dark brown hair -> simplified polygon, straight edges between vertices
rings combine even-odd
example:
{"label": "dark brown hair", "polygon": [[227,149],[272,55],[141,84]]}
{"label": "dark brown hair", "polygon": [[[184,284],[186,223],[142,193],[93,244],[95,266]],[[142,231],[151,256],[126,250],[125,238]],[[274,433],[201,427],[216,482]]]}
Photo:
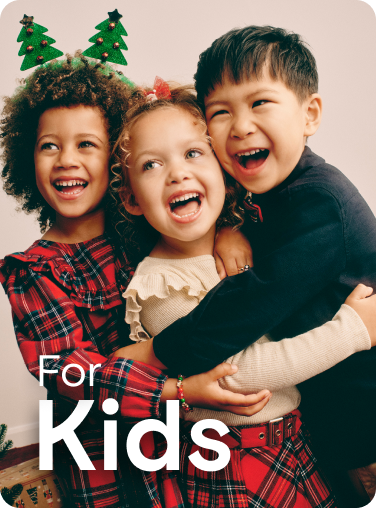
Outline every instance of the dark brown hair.
{"label": "dark brown hair", "polygon": [[[121,131],[129,104],[133,84],[110,66],[101,64],[85,58],[78,51],[74,57],[68,55],[65,60],[48,62],[35,70],[32,74],[22,81],[12,97],[5,97],[5,105],[2,113],[0,146],[2,147],[2,160],[4,164],[2,172],[3,183],[6,193],[15,197],[19,203],[21,209],[27,213],[36,212],[42,233],[55,222],[55,211],[45,202],[36,185],[34,158],[34,152],[39,118],[48,109],[61,107],[66,108],[84,105],[99,108],[106,120],[111,150]],[[111,185],[105,198],[106,216],[106,230],[111,233],[118,220],[117,216],[118,210],[117,195]]]}
{"label": "dark brown hair", "polygon": [[281,81],[296,94],[299,101],[303,101],[308,96],[318,91],[318,76],[315,58],[302,40],[298,34],[270,26],[249,26],[244,28],[231,30],[213,42],[211,46],[200,55],[197,71],[195,75],[195,84],[200,104],[203,104],[205,99],[216,86],[222,84],[224,77],[236,84],[253,78],[258,79],[262,74],[266,65],[272,79]]}

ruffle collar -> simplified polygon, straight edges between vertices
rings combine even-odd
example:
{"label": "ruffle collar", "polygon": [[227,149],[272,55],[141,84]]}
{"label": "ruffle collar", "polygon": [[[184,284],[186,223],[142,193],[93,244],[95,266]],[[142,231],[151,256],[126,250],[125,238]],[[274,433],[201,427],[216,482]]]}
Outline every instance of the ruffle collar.
{"label": "ruffle collar", "polygon": [[130,339],[137,342],[150,339],[149,335],[142,326],[140,315],[142,308],[140,301],[144,302],[153,297],[160,299],[169,298],[171,289],[185,294],[190,297],[195,297],[198,304],[219,281],[219,277],[216,271],[213,257],[208,254],[194,258],[182,259],[162,259],[146,257],[138,267],[134,276],[123,296],[126,300],[126,315],[125,320],[131,327]]}
{"label": "ruffle collar", "polygon": [[118,249],[122,259],[115,259],[114,250],[110,239],[106,234],[87,241],[75,244],[64,244],[43,240],[38,240],[28,249],[24,252],[15,253],[7,256],[0,263],[0,281],[4,284],[15,271],[21,276],[22,268],[26,276],[25,269],[37,273],[50,274],[69,293],[69,297],[76,306],[90,309],[90,311],[105,310],[123,304],[119,289],[124,290],[133,272],[129,265],[124,249]]}

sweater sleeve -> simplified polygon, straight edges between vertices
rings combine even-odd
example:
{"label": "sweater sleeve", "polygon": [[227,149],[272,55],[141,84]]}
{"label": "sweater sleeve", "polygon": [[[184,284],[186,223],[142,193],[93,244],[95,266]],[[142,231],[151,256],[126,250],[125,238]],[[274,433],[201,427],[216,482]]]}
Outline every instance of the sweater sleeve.
{"label": "sweater sleeve", "polygon": [[[85,324],[79,318],[76,306],[63,289],[53,280],[42,274],[22,269],[18,273],[14,272],[7,281],[3,281],[11,306],[16,337],[26,366],[33,376],[40,380],[40,355],[58,356],[44,361],[44,369],[57,372],[44,374],[44,386],[52,392],[75,401],[89,399],[96,401],[93,407],[102,412],[102,402],[109,397],[118,400],[120,415],[129,422],[135,422],[146,418],[159,416],[159,400],[166,378],[160,370],[144,364],[121,358],[108,359],[100,353],[96,344],[89,340],[84,340],[83,327],[103,327],[108,320],[117,318],[115,309],[92,312],[87,312],[88,318]],[[73,367],[73,364],[80,366],[85,374],[84,382],[78,386],[68,386],[63,377],[63,370],[72,365],[66,372],[66,379],[71,383],[77,383],[81,375],[78,367]],[[90,368],[98,364],[93,376],[93,387],[89,384]]]}
{"label": "sweater sleeve", "polygon": [[[208,370],[230,356],[237,353],[273,329],[326,287],[329,283],[337,278],[346,265],[346,258],[342,211],[335,197],[326,189],[309,185],[302,188],[298,187],[290,191],[289,204],[273,247],[257,266],[242,274],[226,278],[210,291],[196,309],[167,328],[154,338],[154,350],[157,357],[168,367],[178,366],[186,375]],[[182,344],[184,355],[176,345],[177,339]]]}
{"label": "sweater sleeve", "polygon": [[220,385],[224,388],[234,392],[249,393],[249,385],[254,390],[268,389],[272,392],[298,384],[332,367],[354,353],[371,348],[370,338],[367,329],[358,314],[350,307],[344,304],[332,320],[317,328],[291,339],[284,339],[278,342],[271,342],[265,336],[241,352],[228,359],[227,362],[238,365],[238,371],[233,375],[220,379]]}

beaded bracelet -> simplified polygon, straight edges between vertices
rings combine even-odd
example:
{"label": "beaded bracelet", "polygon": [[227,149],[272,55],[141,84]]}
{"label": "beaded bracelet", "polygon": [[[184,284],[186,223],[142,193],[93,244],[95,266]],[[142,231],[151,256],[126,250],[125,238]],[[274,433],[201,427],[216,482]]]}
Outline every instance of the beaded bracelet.
{"label": "beaded bracelet", "polygon": [[193,407],[192,409],[186,402],[184,397],[183,388],[183,377],[181,374],[178,376],[178,380],[176,385],[177,387],[178,397],[181,406],[184,411],[187,412],[193,411]]}

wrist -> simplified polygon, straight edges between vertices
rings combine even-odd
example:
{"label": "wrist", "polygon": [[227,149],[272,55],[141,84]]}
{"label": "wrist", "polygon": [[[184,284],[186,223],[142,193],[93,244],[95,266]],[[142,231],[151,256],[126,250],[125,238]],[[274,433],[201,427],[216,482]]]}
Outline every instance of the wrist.
{"label": "wrist", "polygon": [[176,400],[177,398],[177,391],[176,387],[177,379],[175,378],[168,378],[165,383],[161,394],[160,402],[164,403],[168,400]]}

